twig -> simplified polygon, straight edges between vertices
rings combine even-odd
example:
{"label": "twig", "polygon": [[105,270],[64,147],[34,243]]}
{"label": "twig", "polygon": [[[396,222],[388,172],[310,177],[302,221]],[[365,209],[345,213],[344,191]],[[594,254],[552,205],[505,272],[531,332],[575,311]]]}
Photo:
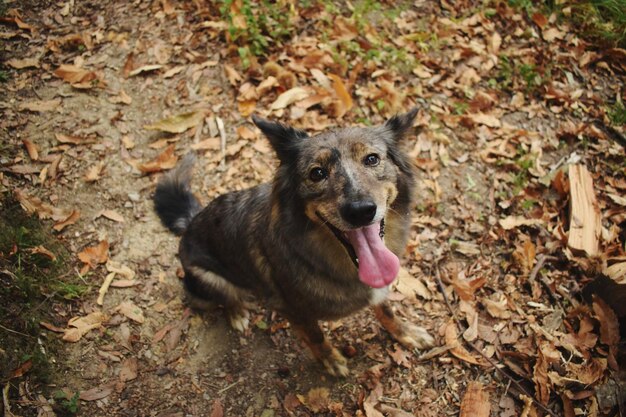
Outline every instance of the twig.
{"label": "twig", "polygon": [[[466,342],[469,346],[494,368],[500,375],[509,380],[514,387],[526,396],[534,403],[544,411],[553,417],[559,417],[558,415],[537,400],[535,396],[527,391],[524,387],[505,371],[498,366],[498,364],[484,354],[480,349],[470,342]],[[448,308],[461,334],[466,330],[458,318],[448,299],[440,276],[439,263],[443,258],[439,258],[435,260],[436,275],[435,276],[439,288],[442,294]],[[541,262],[545,262],[545,259]]]}
{"label": "twig", "polygon": [[5,331],[19,335],[30,338],[34,338],[33,336],[13,330],[4,326],[0,324],[0,328],[4,329]]}
{"label": "twig", "polygon": [[223,120],[219,117],[215,117],[216,123],[219,131],[221,142],[220,140],[221,157],[220,168],[223,169],[225,168],[226,150],[226,136],[224,124]]}
{"label": "twig", "polygon": [[218,394],[221,394],[225,392],[230,389],[242,381],[240,380],[238,380],[236,381],[222,389],[218,391]]}

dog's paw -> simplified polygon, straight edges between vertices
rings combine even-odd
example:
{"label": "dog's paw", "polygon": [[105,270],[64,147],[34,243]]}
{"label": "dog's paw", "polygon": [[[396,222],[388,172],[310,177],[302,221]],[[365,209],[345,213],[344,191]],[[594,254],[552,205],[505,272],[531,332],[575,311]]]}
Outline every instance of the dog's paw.
{"label": "dog's paw", "polygon": [[345,377],[349,375],[349,369],[347,365],[347,360],[337,349],[333,348],[326,356],[320,359],[325,368],[327,372],[333,376],[340,377]]}
{"label": "dog's paw", "polygon": [[229,321],[233,329],[243,333],[247,329],[249,325],[249,311],[243,308],[238,309],[230,310],[228,314]]}
{"label": "dog's paw", "polygon": [[401,331],[394,335],[397,341],[406,347],[412,349],[425,349],[434,346],[435,342],[434,338],[423,328],[409,323],[403,323],[401,327]]}

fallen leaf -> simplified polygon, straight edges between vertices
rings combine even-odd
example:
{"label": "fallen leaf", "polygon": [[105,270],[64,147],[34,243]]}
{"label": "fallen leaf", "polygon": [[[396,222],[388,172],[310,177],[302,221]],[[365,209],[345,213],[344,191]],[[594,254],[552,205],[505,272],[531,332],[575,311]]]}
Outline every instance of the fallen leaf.
{"label": "fallen leaf", "polygon": [[124,90],[120,90],[120,91],[117,95],[109,97],[109,102],[113,103],[114,104],[124,104],[129,105],[132,103],[132,99]]}
{"label": "fallen leaf", "polygon": [[461,402],[459,417],[490,417],[490,407],[489,394],[481,383],[476,381],[471,381],[468,385],[467,389]]}
{"label": "fallen leaf", "polygon": [[208,417],[223,417],[224,414],[223,407],[220,400],[216,399],[213,403],[211,409],[210,416]]}
{"label": "fallen leaf", "polygon": [[170,169],[175,167],[178,160],[178,157],[174,154],[175,146],[174,144],[171,144],[160,154],[153,160],[146,163],[141,164],[137,167],[144,173],[152,173]]}
{"label": "fallen leaf", "polygon": [[22,139],[22,142],[27,151],[28,155],[31,160],[36,161],[39,159],[38,149],[36,145],[34,143],[27,139]]}
{"label": "fallen leaf", "polygon": [[32,367],[33,364],[31,359],[28,359],[17,367],[16,369],[12,370],[9,376],[9,379],[17,378],[21,377],[27,373]]}
{"label": "fallen leaf", "polygon": [[410,298],[415,298],[416,294],[417,295],[424,299],[429,300],[433,298],[431,293],[421,280],[410,275],[410,274],[405,268],[401,268],[398,275],[395,285],[396,290],[402,294]]}
{"label": "fallen leaf", "polygon": [[540,219],[528,219],[523,217],[517,216],[510,216],[499,220],[499,222],[503,229],[507,230],[511,230],[520,226],[540,226],[545,223]]}
{"label": "fallen leaf", "polygon": [[463,116],[470,120],[476,124],[480,124],[484,125],[488,127],[497,128],[501,127],[501,123],[499,118],[493,115],[481,113],[473,114]]}
{"label": "fallen leaf", "polygon": [[341,78],[334,74],[329,74],[328,76],[332,81],[332,85],[333,89],[341,104],[340,110],[337,116],[338,118],[342,117],[345,113],[351,109],[353,105],[353,100],[344,83]]}
{"label": "fallen leaf", "polygon": [[618,317],[607,303],[599,297],[594,295],[593,300],[593,309],[600,323],[600,341],[609,347],[609,365],[615,370],[619,369],[616,359],[616,355],[618,351],[618,345],[620,341],[620,333]]}
{"label": "fallen leaf", "polygon": [[119,377],[121,382],[125,382],[133,380],[137,378],[138,374],[138,361],[136,357],[132,357],[125,359],[122,363],[121,368],[119,373]]}
{"label": "fallen leaf", "polygon": [[319,413],[325,410],[327,410],[330,403],[329,392],[327,388],[324,387],[320,388],[314,388],[309,391],[306,396],[298,395],[297,396],[300,402],[306,406],[310,410],[315,413]]}
{"label": "fallen leaf", "polygon": [[277,110],[285,108],[297,101],[304,99],[309,96],[309,91],[302,87],[295,87],[291,89],[284,92],[271,104],[270,109],[273,110]]}
{"label": "fallen leaf", "polygon": [[85,89],[96,87],[105,87],[106,85],[94,71],[87,70],[76,66],[63,64],[58,69],[53,72],[56,76],[71,84],[74,88]]}
{"label": "fallen leaf", "polygon": [[156,130],[171,133],[182,133],[193,127],[197,126],[203,119],[205,114],[203,111],[194,111],[180,114],[166,118],[160,120],[156,123],[144,126],[144,129],[151,130]]}
{"label": "fallen leaf", "polygon": [[114,210],[103,210],[95,217],[99,217],[101,216],[109,219],[119,223],[124,223],[125,221],[123,216],[116,211]]}
{"label": "fallen leaf", "polygon": [[152,72],[162,68],[163,66],[164,65],[157,64],[153,64],[151,65],[145,65],[134,69],[128,73],[128,76],[134,76],[138,75],[142,73]]}
{"label": "fallen leaf", "polygon": [[389,353],[394,362],[398,365],[401,365],[407,368],[411,366],[410,358],[411,354],[406,351],[399,346],[395,346],[397,347],[393,351]]}
{"label": "fallen leaf", "polygon": [[69,320],[68,325],[68,329],[63,330],[65,333],[62,339],[68,342],[76,342],[82,338],[85,334],[94,329],[100,327],[107,318],[102,312],[94,312],[82,317],[75,317]]}
{"label": "fallen leaf", "polygon": [[54,262],[57,259],[55,255],[49,250],[43,246],[39,245],[28,250],[32,254],[39,254],[44,256]]}
{"label": "fallen leaf", "polygon": [[99,387],[93,388],[89,390],[81,392],[79,395],[79,398],[84,401],[93,401],[102,399],[108,397],[113,391],[116,383],[109,383]]}
{"label": "fallen leaf", "polygon": [[73,136],[62,134],[55,134],[56,139],[61,143],[77,145],[92,143],[94,139],[82,137],[77,136]]}
{"label": "fallen leaf", "polygon": [[34,112],[45,112],[52,111],[58,108],[61,104],[61,99],[54,99],[52,100],[40,100],[23,103],[19,103],[18,108],[20,110],[26,110]]}
{"label": "fallen leaf", "polygon": [[99,264],[105,263],[108,258],[109,242],[105,239],[94,246],[88,247],[78,254],[78,257],[83,263],[92,268],[94,268]]}
{"label": "fallen leaf", "polygon": [[91,166],[85,175],[84,178],[86,182],[94,182],[100,179],[101,177],[102,172],[104,168],[105,164],[104,162],[100,162],[96,164]]}
{"label": "fallen leaf", "polygon": [[64,228],[68,226],[76,223],[76,222],[80,217],[80,211],[78,210],[72,210],[70,214],[64,219],[55,223],[53,226],[53,229],[58,232],[61,232]]}
{"label": "fallen leaf", "polygon": [[130,301],[124,301],[115,309],[125,316],[130,319],[140,324],[144,322],[145,320],[142,310],[140,308]]}
{"label": "fallen leaf", "polygon": [[460,343],[458,339],[458,334],[456,329],[456,325],[454,321],[450,320],[445,328],[444,338],[446,345],[450,347],[450,352],[456,357],[462,360],[471,364],[478,365],[482,364],[468,352]]}
{"label": "fallen leaf", "polygon": [[8,64],[8,65],[16,69],[21,69],[35,67],[33,68],[38,68],[39,66],[39,60],[36,58],[25,58],[23,59],[11,59],[5,62]]}

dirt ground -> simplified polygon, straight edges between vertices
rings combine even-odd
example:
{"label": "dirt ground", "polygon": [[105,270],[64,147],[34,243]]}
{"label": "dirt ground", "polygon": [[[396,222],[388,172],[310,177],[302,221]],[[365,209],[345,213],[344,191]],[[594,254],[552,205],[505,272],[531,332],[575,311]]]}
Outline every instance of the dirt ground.
{"label": "dirt ground", "polygon": [[[3,40],[2,61],[9,79],[2,84],[2,194],[15,193],[24,208],[38,214],[69,251],[72,274],[80,277],[90,290],[73,302],[52,301],[40,337],[43,344],[66,337],[47,353],[55,371],[49,383],[37,383],[27,374],[3,379],[5,416],[265,416],[300,415],[431,416],[458,415],[462,406],[467,416],[556,415],[599,415],[614,412],[618,403],[599,403],[595,389],[620,378],[617,334],[601,333],[602,323],[619,323],[604,308],[582,302],[581,289],[607,267],[624,262],[625,183],[623,126],[609,127],[608,107],[624,93],[624,53],[592,51],[563,24],[550,20],[535,22],[519,11],[494,2],[497,17],[468,2],[467,14],[432,2],[413,2],[386,23],[412,44],[397,47],[420,55],[410,72],[383,64],[338,65],[312,29],[329,12],[322,8],[295,6],[305,18],[297,21],[300,33],[245,67],[228,37],[218,6],[197,1],[71,2],[7,2],[9,9],[0,28]],[[377,123],[416,104],[420,109],[416,129],[405,145],[418,166],[419,189],[404,267],[407,272],[391,296],[401,317],[426,327],[438,342],[430,352],[407,352],[378,327],[370,310],[324,326],[331,339],[349,357],[350,377],[328,377],[293,336],[284,319],[259,306],[254,312],[251,327],[244,335],[230,329],[219,308],[204,313],[189,309],[183,298],[176,238],[164,230],[154,213],[151,198],[158,177],[192,148],[199,155],[193,185],[203,203],[219,194],[270,180],[276,162],[268,145],[249,120],[250,111],[312,131],[357,123]],[[569,220],[566,166],[577,163],[588,166],[603,215],[600,255],[590,258],[567,249]],[[356,15],[336,21],[331,36],[361,38]],[[81,327],[74,342],[68,341],[68,320],[78,317],[96,317],[92,330]],[[538,79],[522,75],[518,67],[530,56]],[[476,390],[476,403],[489,411],[469,411],[468,386]],[[111,273],[113,281],[99,305],[97,301],[102,284]],[[290,101],[283,107],[275,103],[283,92]],[[365,21],[387,19],[374,10]],[[266,90],[260,87],[273,73],[275,81]],[[432,30],[439,38],[421,39]],[[268,69],[266,61],[275,61],[278,68]],[[65,401],[52,393],[65,391]],[[463,327],[457,329],[452,311]]]}

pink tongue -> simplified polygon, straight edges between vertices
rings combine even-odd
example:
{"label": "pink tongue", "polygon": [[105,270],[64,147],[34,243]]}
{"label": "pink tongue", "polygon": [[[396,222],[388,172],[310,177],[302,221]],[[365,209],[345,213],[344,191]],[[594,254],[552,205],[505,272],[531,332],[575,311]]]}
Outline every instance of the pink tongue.
{"label": "pink tongue", "polygon": [[399,259],[384,244],[379,235],[380,231],[380,223],[376,223],[371,225],[347,232],[347,236],[357,255],[359,267],[359,277],[362,282],[371,287],[378,288],[384,287],[390,284],[396,277],[399,271]]}

